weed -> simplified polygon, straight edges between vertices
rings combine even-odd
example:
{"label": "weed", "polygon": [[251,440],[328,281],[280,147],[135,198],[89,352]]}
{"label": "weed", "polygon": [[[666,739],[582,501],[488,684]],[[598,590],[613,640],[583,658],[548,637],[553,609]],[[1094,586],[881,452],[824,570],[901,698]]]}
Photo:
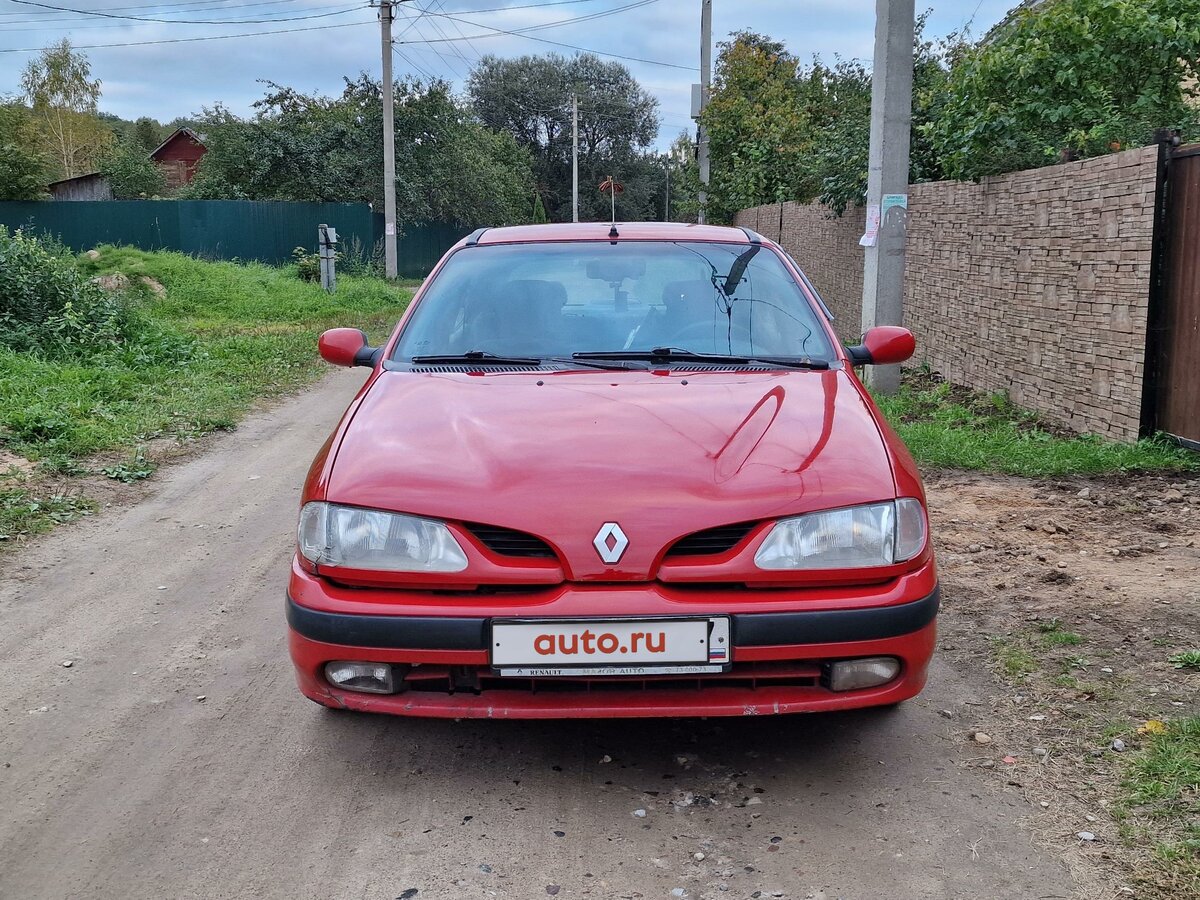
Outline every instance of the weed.
{"label": "weed", "polygon": [[1183,669],[1187,668],[1200,669],[1200,650],[1190,650],[1173,654],[1168,661],[1172,663],[1176,669]]}
{"label": "weed", "polygon": [[21,488],[0,490],[0,541],[7,542],[47,531],[56,524],[67,522],[90,513],[93,507],[89,501],[78,495],[63,493],[54,493],[47,495],[36,494]]}
{"label": "weed", "polygon": [[147,478],[155,472],[155,465],[145,458],[143,449],[139,447],[128,462],[101,468],[100,472],[109,478],[128,484]]}

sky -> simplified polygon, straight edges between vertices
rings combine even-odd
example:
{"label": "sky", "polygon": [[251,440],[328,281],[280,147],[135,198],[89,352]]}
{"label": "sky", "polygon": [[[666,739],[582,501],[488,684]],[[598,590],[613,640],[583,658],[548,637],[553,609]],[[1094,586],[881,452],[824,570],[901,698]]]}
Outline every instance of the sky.
{"label": "sky", "polygon": [[[38,49],[65,36],[86,53],[102,86],[101,110],[131,119],[146,115],[165,122],[219,102],[243,116],[264,92],[263,79],[309,92],[340,93],[343,78],[365,70],[378,78],[381,67],[381,41],[376,12],[363,0],[178,0],[153,4],[148,0],[37,0],[37,5],[0,0],[0,96],[18,94],[22,69]],[[397,74],[444,77],[459,89],[474,62],[484,53],[507,57],[554,51],[570,55],[575,50],[545,40],[623,57],[640,84],[660,100],[660,149],[690,124],[690,85],[698,80],[701,0],[407,0],[396,8],[394,67]],[[781,41],[801,59],[857,58],[868,62],[872,56],[875,0],[713,0],[714,42],[738,30],[757,31]],[[981,36],[1019,0],[917,0],[917,9],[931,9],[927,36],[941,36],[969,25],[972,33]],[[193,41],[185,39],[248,33],[255,36]],[[549,24],[522,36],[501,33]],[[149,23],[125,17],[170,20]],[[553,24],[586,16],[588,21]]]}

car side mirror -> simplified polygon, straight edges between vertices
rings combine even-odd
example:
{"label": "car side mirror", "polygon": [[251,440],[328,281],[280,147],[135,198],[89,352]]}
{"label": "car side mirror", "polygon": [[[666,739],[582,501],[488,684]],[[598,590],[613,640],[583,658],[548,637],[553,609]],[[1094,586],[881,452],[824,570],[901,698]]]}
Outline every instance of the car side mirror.
{"label": "car side mirror", "polygon": [[847,351],[853,365],[884,365],[899,364],[911,359],[915,352],[916,346],[915,338],[909,329],[897,326],[877,326],[865,332],[861,345],[848,347]]}
{"label": "car side mirror", "polygon": [[375,366],[380,348],[369,347],[367,335],[358,328],[337,328],[328,330],[321,334],[318,343],[319,354],[323,359],[332,364],[345,367],[364,366]]}

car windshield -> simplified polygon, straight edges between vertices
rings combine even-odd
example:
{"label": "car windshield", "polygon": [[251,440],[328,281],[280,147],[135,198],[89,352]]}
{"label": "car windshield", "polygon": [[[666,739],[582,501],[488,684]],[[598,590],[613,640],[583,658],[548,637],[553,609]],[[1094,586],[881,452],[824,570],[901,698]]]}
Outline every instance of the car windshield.
{"label": "car windshield", "polygon": [[438,356],[568,358],[575,354],[664,350],[756,358],[833,360],[832,349],[815,311],[775,252],[757,245],[699,242],[544,243],[480,246],[461,250],[448,260],[427,290],[400,337],[392,358],[399,361]]}

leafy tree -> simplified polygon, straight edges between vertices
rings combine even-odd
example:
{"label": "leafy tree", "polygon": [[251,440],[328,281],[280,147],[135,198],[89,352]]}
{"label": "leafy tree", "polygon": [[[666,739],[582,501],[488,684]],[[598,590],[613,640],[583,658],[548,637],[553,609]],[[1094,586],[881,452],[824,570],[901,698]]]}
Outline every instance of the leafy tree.
{"label": "leafy tree", "polygon": [[165,189],[165,181],[162,171],[148,156],[142,144],[135,140],[115,142],[104,151],[98,161],[99,171],[106,176],[116,199],[147,199],[163,193]]}
{"label": "leafy tree", "polygon": [[0,102],[0,200],[29,200],[40,199],[46,194],[47,174],[45,160],[36,148],[36,137],[30,113],[27,108],[17,102]]}
{"label": "leafy tree", "polygon": [[1200,94],[1195,83],[1200,71],[1200,0],[1052,0],[1036,8],[1021,9],[979,45],[961,55],[950,76],[941,110],[924,128],[947,173],[954,178],[972,178],[1053,163],[1065,154],[1089,156],[1147,143],[1156,127],[1176,127],[1193,136],[1200,132]]}
{"label": "leafy tree", "polygon": [[[311,96],[269,82],[267,95],[255,103],[256,115],[243,120],[220,105],[203,111],[193,125],[206,134],[206,151],[193,182],[179,192],[179,197],[367,201],[382,209],[382,90],[380,84],[365,74],[347,81],[339,97]],[[490,132],[454,101],[445,82],[398,82],[395,122],[398,220],[402,224],[446,220],[466,225],[527,221],[529,214],[528,198],[533,189],[528,157],[511,136]]]}
{"label": "leafy tree", "polygon": [[148,117],[139,117],[133,125],[133,141],[147,153],[151,152],[158,148],[165,137],[162,126],[154,120]]}
{"label": "leafy tree", "polygon": [[[729,221],[738,209],[787,200],[806,202],[819,198],[838,213],[865,200],[869,150],[871,99],[871,72],[857,61],[838,60],[830,66],[817,57],[805,67],[779,42],[755,33],[739,32],[721,46],[712,96],[704,120],[709,130],[711,170],[707,216],[714,221]],[[959,44],[954,36],[938,43],[924,39],[924,15],[917,23],[915,48],[912,169],[912,182],[942,178],[942,169],[924,129],[941,107],[949,60]],[[684,208],[690,208],[699,181],[685,172],[683,182],[691,192]]]}
{"label": "leafy tree", "polygon": [[90,64],[84,54],[74,51],[66,38],[44,50],[38,58],[29,62],[22,75],[22,87],[38,126],[42,147],[62,177],[73,177],[93,170],[95,159],[111,139],[111,134],[96,114],[102,83],[91,78]]}
{"label": "leafy tree", "polygon": [[809,112],[801,101],[798,59],[786,51],[783,44],[752,32],[737,32],[730,41],[720,43],[711,96],[702,121],[708,129],[711,165],[707,215],[712,221],[730,221],[739,209],[763,203],[810,199],[817,194],[818,184],[810,160],[813,151],[815,128]]}
{"label": "leafy tree", "polygon": [[625,66],[586,53],[569,58],[556,54],[506,59],[485,55],[468,77],[467,90],[471,106],[479,120],[490,129],[509,133],[531,155],[537,186],[552,221],[571,221],[571,150],[572,94],[579,97],[579,170],[581,219],[606,220],[610,214],[609,200],[595,188],[607,175],[613,175],[627,187],[618,204],[618,216],[629,219],[651,217],[661,206],[660,189],[652,186],[655,170],[661,172],[661,160],[647,151],[658,133],[657,101],[641,87]]}

